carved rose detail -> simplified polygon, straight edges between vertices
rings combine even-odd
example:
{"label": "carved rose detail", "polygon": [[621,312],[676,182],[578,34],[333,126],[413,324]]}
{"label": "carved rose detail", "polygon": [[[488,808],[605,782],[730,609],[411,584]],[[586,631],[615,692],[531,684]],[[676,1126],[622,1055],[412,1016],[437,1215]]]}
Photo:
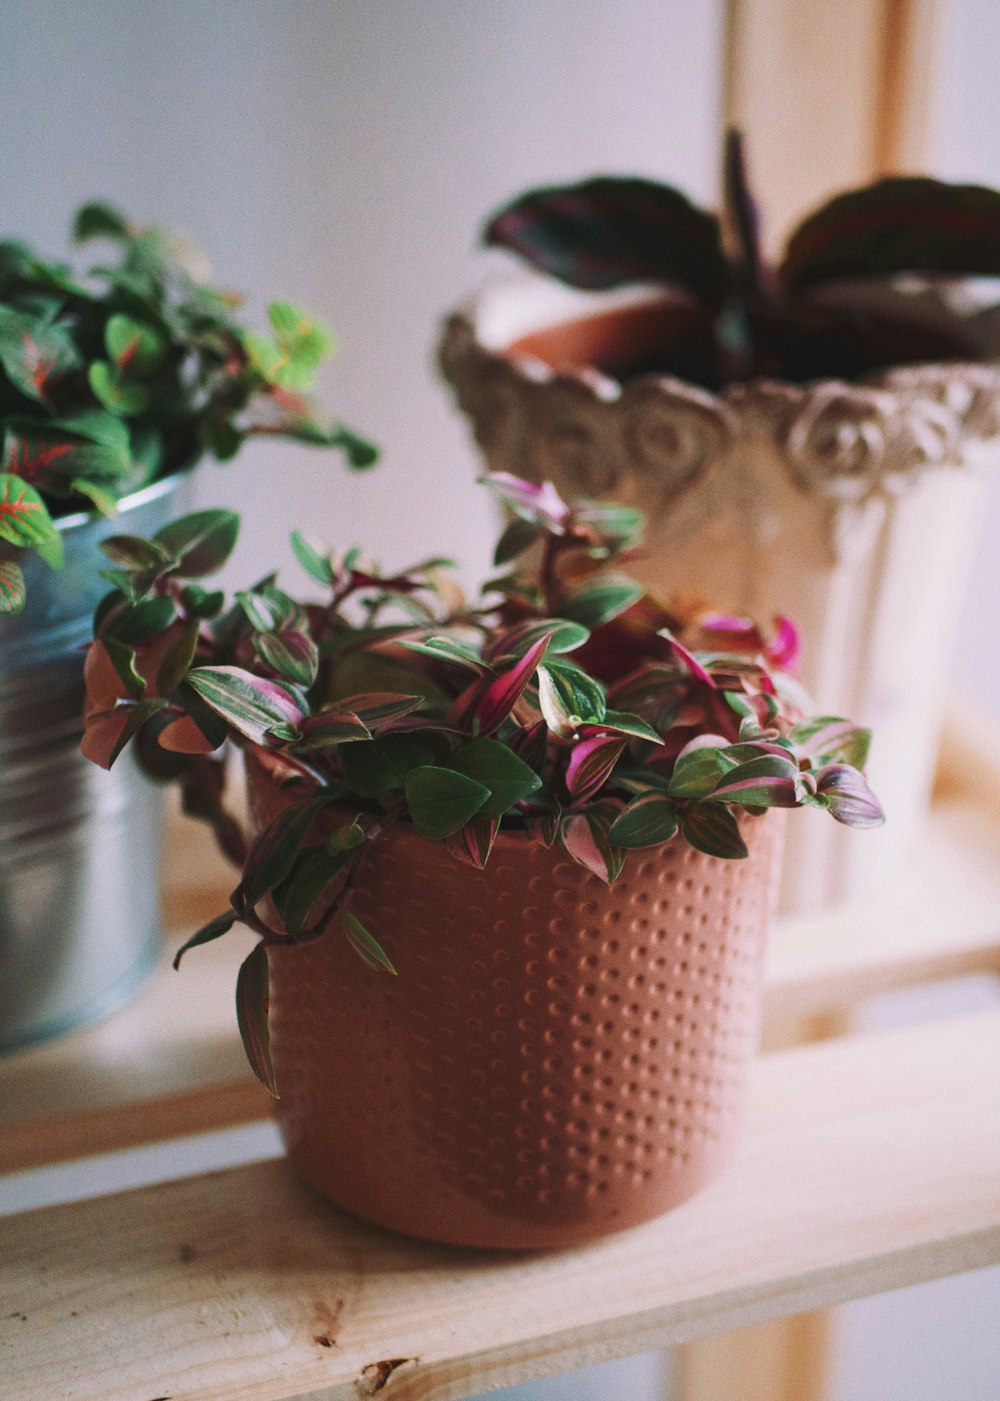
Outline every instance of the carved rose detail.
{"label": "carved rose detail", "polygon": [[734,435],[735,423],[727,407],[714,397],[666,377],[634,383],[623,392],[619,408],[625,453],[631,470],[640,475],[650,495],[654,495],[661,509],[665,509],[702,479],[712,464],[722,457]]}
{"label": "carved rose detail", "polygon": [[722,398],[670,377],[652,376],[622,385],[595,371],[556,372],[541,361],[510,358],[479,343],[472,320],[460,313],[447,320],[439,355],[441,367],[472,424],[490,466],[553,480],[562,491],[640,501],[650,514],[668,518],[680,502],[677,526],[686,530],[707,513],[714,514],[752,487],[757,516],[768,515],[766,479],[748,481],[746,454],[738,449],[753,440],[773,454],[800,490],[818,493],[835,509],[903,489],[925,467],[961,461],[963,440],[1000,437],[1000,364],[914,365],[880,373],[865,384],[827,381],[805,386],[763,380],[730,386]]}

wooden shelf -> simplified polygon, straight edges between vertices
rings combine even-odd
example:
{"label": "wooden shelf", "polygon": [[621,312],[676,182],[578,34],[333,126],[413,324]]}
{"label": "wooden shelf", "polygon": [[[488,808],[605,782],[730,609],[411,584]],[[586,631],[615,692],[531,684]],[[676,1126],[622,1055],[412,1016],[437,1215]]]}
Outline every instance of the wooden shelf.
{"label": "wooden shelf", "polygon": [[749,1129],[737,1162],[698,1198],[660,1220],[592,1247],[554,1254],[501,1256],[418,1244],[367,1226],[318,1201],[280,1160],[12,1218],[4,1226],[5,1306],[0,1324],[0,1360],[6,1401],[149,1401],[152,1397],[205,1401],[342,1401],[376,1393],[384,1365],[407,1359],[393,1370],[386,1393],[402,1401],[438,1401],[1000,1261],[1000,1016],[999,1012],[868,1038],[849,1038],[761,1058],[755,1073]]}
{"label": "wooden shelf", "polygon": [[[175,974],[168,959],[180,936],[170,941],[160,970],[129,1006],[97,1025],[0,1062],[0,1171],[8,1171],[253,1120],[269,1112],[269,1100],[246,1067],[236,1027],[233,994],[237,969],[253,938],[236,930],[224,940],[193,952],[183,970]],[[975,972],[1000,972],[1000,823],[957,791],[934,810],[915,862],[869,906],[779,923],[771,947],[765,1008],[771,1022],[845,1009],[868,997],[912,985]],[[207,884],[187,898],[194,922],[224,906],[222,889]]]}

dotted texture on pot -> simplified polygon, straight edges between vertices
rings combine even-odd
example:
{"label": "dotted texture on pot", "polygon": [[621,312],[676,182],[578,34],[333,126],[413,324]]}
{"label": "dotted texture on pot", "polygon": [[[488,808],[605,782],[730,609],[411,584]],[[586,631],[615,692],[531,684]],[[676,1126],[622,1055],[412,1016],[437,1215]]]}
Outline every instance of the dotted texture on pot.
{"label": "dotted texture on pot", "polygon": [[776,891],[782,823],[777,813],[746,823],[753,856],[735,863],[707,857],[680,843],[632,855],[622,878],[610,889],[559,852],[532,845],[520,834],[501,834],[485,872],[478,872],[408,829],[394,829],[364,867],[352,908],[383,945],[399,971],[396,979],[367,969],[338,932],[306,945],[270,949],[272,1049],[281,1098],[276,1109],[291,1160],[306,1181],[349,1211],[406,1233],[458,1244],[518,1248],[567,1245],[650,1219],[689,1197],[722,1166],[738,1135],[749,1058],[756,1049],[764,942]]}

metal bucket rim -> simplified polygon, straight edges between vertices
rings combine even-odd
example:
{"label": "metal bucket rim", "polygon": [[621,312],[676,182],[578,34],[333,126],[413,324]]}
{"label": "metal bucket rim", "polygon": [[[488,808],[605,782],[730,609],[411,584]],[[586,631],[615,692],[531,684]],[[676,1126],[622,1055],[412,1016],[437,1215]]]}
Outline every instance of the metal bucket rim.
{"label": "metal bucket rim", "polygon": [[[191,469],[180,469],[145,486],[121,498],[117,504],[116,516],[121,515],[155,500],[173,490],[181,479],[189,474]],[[107,519],[97,509],[76,511],[68,515],[54,518],[53,523],[62,534],[83,529],[99,520]]]}

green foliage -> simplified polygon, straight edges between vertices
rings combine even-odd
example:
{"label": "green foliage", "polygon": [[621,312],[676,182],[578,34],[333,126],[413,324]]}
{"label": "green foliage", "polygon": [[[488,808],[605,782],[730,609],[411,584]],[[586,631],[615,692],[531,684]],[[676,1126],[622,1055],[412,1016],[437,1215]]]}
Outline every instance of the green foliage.
{"label": "green foliage", "polygon": [[[78,212],[74,222],[75,241],[106,240],[111,256],[79,277],[60,264],[46,262],[24,243],[0,243],[0,433],[3,479],[16,478],[22,501],[42,498],[45,514],[27,522],[0,515],[0,539],[18,548],[34,548],[57,567],[61,550],[52,517],[91,507],[113,516],[119,499],[156,479],[190,468],[203,455],[230,460],[249,436],[276,435],[339,452],[353,468],[370,466],[378,454],[372,445],[341,423],[325,421],[307,397],[317,369],[334,348],[329,333],[303,311],[278,301],[267,309],[271,336],[259,336],[236,318],[240,299],[199,282],[190,248],[161,229],[134,227],[111,206],[91,202]],[[265,651],[286,656],[286,674],[301,680],[309,670],[292,640],[266,642]],[[6,562],[0,612],[23,607],[22,586]],[[200,572],[183,559],[188,579],[213,570],[217,562],[209,551]]]}

